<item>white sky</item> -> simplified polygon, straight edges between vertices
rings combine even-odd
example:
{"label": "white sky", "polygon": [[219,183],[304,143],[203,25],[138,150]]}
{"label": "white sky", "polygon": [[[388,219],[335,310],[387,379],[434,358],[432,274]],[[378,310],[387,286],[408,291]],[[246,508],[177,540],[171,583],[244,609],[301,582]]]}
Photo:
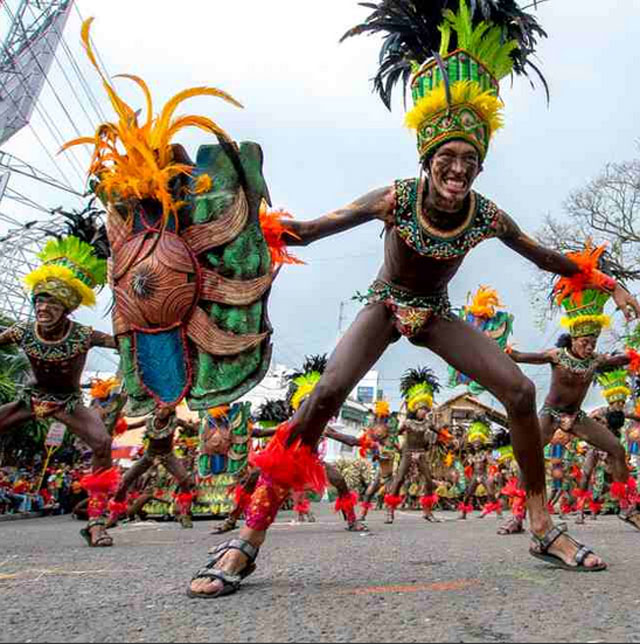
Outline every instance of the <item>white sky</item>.
{"label": "white sky", "polygon": [[[275,207],[286,207],[300,219],[312,218],[346,203],[369,190],[417,173],[417,157],[412,136],[404,127],[401,100],[390,114],[370,91],[369,80],[376,68],[379,39],[360,37],[338,45],[340,36],[368,13],[351,0],[325,0],[321,4],[296,0],[184,0],[179,4],[146,0],[79,0],[82,16],[96,16],[92,35],[110,73],[136,73],[150,83],[158,110],[169,97],[186,86],[213,85],[227,90],[246,106],[240,111],[213,99],[196,99],[184,104],[183,112],[209,115],[238,140],[257,140],[265,151],[265,172]],[[640,31],[640,0],[558,0],[541,4],[537,16],[550,35],[539,49],[540,62],[552,89],[548,108],[541,87],[532,92],[525,78],[503,83],[507,127],[497,135],[476,188],[508,211],[525,230],[536,231],[546,213],[561,216],[564,198],[596,175],[605,163],[630,158],[636,154],[638,103],[636,40]],[[337,336],[339,302],[346,301],[347,322],[355,316],[359,306],[349,301],[356,290],[365,290],[377,272],[383,253],[379,225],[373,223],[298,251],[309,265],[284,269],[273,292],[270,307],[277,361],[297,365],[306,354],[328,351]],[[462,305],[468,291],[483,283],[496,287],[516,319],[514,340],[519,348],[534,350],[551,347],[559,328],[550,326],[543,334],[535,328],[524,285],[533,275],[528,263],[494,240],[473,251],[451,286],[451,302]],[[379,363],[385,391],[393,403],[398,403],[398,379],[405,368],[427,363],[447,377],[442,361],[402,341],[391,347]],[[27,129],[11,140],[5,149],[51,173],[56,170]],[[64,35],[106,111],[109,107],[94,75],[79,50],[79,16],[74,11]],[[83,134],[93,130],[55,66],[50,77]],[[12,187],[20,187],[43,205],[54,206],[66,202],[62,193],[12,179]],[[41,100],[68,139],[76,135],[47,87]],[[197,145],[212,142],[199,131],[179,137],[195,157]],[[133,105],[143,106],[134,86],[117,80],[119,90]],[[543,393],[548,380],[546,368],[526,369]],[[99,313],[83,313],[80,318],[108,330],[109,318],[99,319]],[[56,148],[37,115],[32,122],[52,150]],[[8,214],[27,216],[6,199],[0,209]],[[73,173],[66,159],[58,159],[67,174]],[[77,154],[83,165],[88,157]]]}

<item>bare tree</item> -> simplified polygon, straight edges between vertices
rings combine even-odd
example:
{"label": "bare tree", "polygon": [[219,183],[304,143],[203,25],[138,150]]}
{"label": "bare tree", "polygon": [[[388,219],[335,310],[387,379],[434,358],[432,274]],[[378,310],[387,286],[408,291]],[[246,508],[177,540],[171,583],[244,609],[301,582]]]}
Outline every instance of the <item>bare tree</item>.
{"label": "bare tree", "polygon": [[[548,215],[541,230],[536,235],[536,239],[546,246],[562,252],[574,251],[582,249],[586,240],[591,238],[596,245],[607,243],[607,252],[603,255],[601,268],[629,287],[640,278],[640,158],[625,162],[607,164],[599,176],[588,183],[585,187],[570,194],[563,206],[566,217],[561,221]],[[537,274],[528,287],[536,313],[536,322],[543,327],[551,317],[551,304],[550,295],[554,276]]]}

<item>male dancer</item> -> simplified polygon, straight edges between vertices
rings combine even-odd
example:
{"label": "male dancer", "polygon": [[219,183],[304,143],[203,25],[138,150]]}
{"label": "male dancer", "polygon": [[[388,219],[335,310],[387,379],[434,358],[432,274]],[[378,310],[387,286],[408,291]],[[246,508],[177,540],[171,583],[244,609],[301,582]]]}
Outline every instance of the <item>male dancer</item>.
{"label": "male dancer", "polygon": [[[603,313],[591,313],[587,315],[583,312],[573,316],[573,311],[585,311],[584,305],[566,310],[569,314],[564,323],[571,329],[571,335],[561,335],[557,348],[541,353],[524,353],[513,350],[509,354],[515,362],[531,364],[549,364],[552,369],[551,387],[540,414],[540,422],[543,444],[547,445],[558,428],[584,441],[608,454],[613,478],[612,495],[619,500],[621,518],[640,530],[640,514],[637,510],[633,492],[629,485],[630,479],[625,450],[615,435],[599,422],[587,416],[581,407],[597,371],[628,365],[632,359],[627,355],[607,355],[595,353],[597,338],[604,321]],[[603,304],[598,307],[601,312]]]}
{"label": "male dancer", "polygon": [[30,362],[35,382],[24,388],[18,400],[0,407],[0,433],[9,431],[34,418],[54,418],[64,424],[91,448],[93,455],[93,472],[81,481],[89,495],[88,506],[89,523],[80,533],[91,547],[109,547],[114,542],[105,529],[108,499],[118,486],[119,476],[111,462],[111,438],[98,412],[84,406],[80,383],[89,350],[94,347],[117,348],[113,337],[72,321],[69,316],[81,305],[95,305],[94,289],[106,283],[106,258],[97,254],[95,247],[82,240],[80,228],[70,232],[77,233],[61,239],[49,241],[40,255],[43,264],[26,277],[26,283],[32,294],[35,313],[35,322],[18,323],[0,334],[0,345],[16,344],[25,352]]}
{"label": "male dancer", "polygon": [[385,523],[390,524],[394,523],[394,512],[403,500],[399,493],[411,467],[412,462],[416,463],[423,488],[423,493],[420,499],[424,520],[431,522],[438,522],[433,513],[433,507],[438,502],[429,460],[429,456],[439,437],[438,429],[433,423],[433,419],[428,416],[433,404],[433,396],[441,389],[438,380],[434,373],[428,368],[409,369],[404,375],[399,385],[407,407],[408,417],[400,427],[399,435],[405,434],[401,460],[389,492],[385,497],[385,504],[387,508],[387,516]]}
{"label": "male dancer", "polygon": [[[628,384],[628,371],[624,369],[614,369],[599,372],[596,376],[597,381],[602,389],[602,395],[607,401],[607,406],[601,407],[590,413],[590,417],[605,427],[615,436],[618,441],[622,443],[622,431],[626,422],[625,407],[628,397],[632,394]],[[576,489],[577,507],[579,515],[576,523],[584,523],[585,508],[588,500],[592,519],[596,520],[603,503],[599,500],[604,494],[607,484],[611,477],[611,471],[606,453],[592,447],[587,453],[583,467],[581,481]]]}
{"label": "male dancer", "polygon": [[487,493],[488,500],[483,508],[481,519],[494,511],[500,516],[502,515],[502,506],[497,497],[493,481],[489,473],[492,462],[491,455],[492,439],[490,421],[483,415],[478,415],[471,424],[467,433],[467,442],[471,447],[471,453],[468,458],[472,472],[465,494],[464,498],[459,507],[461,514],[459,518],[465,521],[468,513],[473,511],[472,499],[479,486],[483,485]]}
{"label": "male dancer", "polygon": [[193,483],[191,475],[184,467],[173,451],[174,435],[179,426],[194,428],[191,424],[178,418],[174,406],[158,406],[154,413],[147,418],[145,422],[146,429],[145,437],[148,441],[148,446],[143,456],[127,472],[110,505],[110,524],[116,523],[118,518],[127,514],[128,508],[126,501],[128,491],[142,475],[155,465],[162,464],[177,483],[180,492],[176,495],[177,515],[182,528],[192,528],[191,507],[193,499]]}
{"label": "male dancer", "polygon": [[374,418],[372,424],[359,439],[353,439],[353,446],[359,445],[361,450],[361,456],[365,457],[367,452],[371,452],[373,460],[377,466],[374,478],[367,488],[360,504],[361,511],[359,520],[364,522],[373,505],[372,501],[379,493],[382,485],[386,496],[388,494],[393,480],[396,457],[400,450],[398,442],[398,432],[393,430],[389,404],[387,401],[376,401],[374,408]]}
{"label": "male dancer", "polygon": [[[497,96],[498,76],[523,69],[539,28],[534,18],[524,14],[525,21],[515,20],[513,11],[502,11],[493,1],[491,16],[482,16],[479,2],[460,19],[470,21],[463,30],[490,29],[510,52],[500,59],[518,63],[514,69],[507,65],[498,71],[489,59],[476,62],[480,52],[466,45],[446,13],[439,13],[446,3],[431,2],[413,6],[421,19],[402,23],[402,29],[416,30],[411,42],[422,46],[417,52],[397,30],[399,22],[387,20],[385,0],[378,3],[368,21],[351,32],[389,31],[383,50],[383,73],[392,66],[386,56],[395,58],[395,79],[415,68],[412,85],[416,106],[407,119],[418,131],[419,156],[426,176],[403,181],[372,192],[344,208],[310,222],[291,222],[296,244],[304,245],[374,220],[385,224],[385,256],[383,265],[369,293],[369,302],[335,348],[323,377],[306,403],[255,461],[263,472],[248,509],[246,525],[238,540],[222,545],[190,583],[189,594],[196,597],[216,597],[237,591],[242,579],[253,572],[258,551],[280,505],[292,487],[323,486],[322,470],[313,453],[328,421],[334,416],[352,389],[391,344],[403,335],[416,345],[428,348],[491,392],[507,408],[515,453],[523,472],[533,534],[532,555],[572,569],[595,571],[605,567],[602,561],[563,532],[561,527],[554,528],[546,507],[544,463],[535,404],[535,387],[493,341],[451,314],[446,289],[470,250],[482,241],[494,237],[544,270],[568,276],[580,275],[587,283],[597,282],[610,291],[619,307],[630,317],[630,308],[639,314],[640,306],[621,286],[590,266],[583,271],[572,259],[541,246],[524,234],[510,217],[490,201],[471,189],[483,166],[491,134],[499,125],[502,105]],[[394,81],[381,83],[388,93]],[[417,69],[414,61],[426,59],[425,63]],[[441,52],[436,61],[432,52]]]}

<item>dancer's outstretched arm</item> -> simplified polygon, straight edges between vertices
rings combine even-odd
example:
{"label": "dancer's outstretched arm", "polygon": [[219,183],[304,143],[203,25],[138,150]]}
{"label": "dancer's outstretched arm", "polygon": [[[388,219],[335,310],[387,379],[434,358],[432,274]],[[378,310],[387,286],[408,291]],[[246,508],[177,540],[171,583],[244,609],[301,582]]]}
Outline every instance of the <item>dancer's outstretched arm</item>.
{"label": "dancer's outstretched arm", "polygon": [[618,367],[623,367],[629,365],[631,361],[630,357],[625,354],[618,354],[616,355],[606,355],[602,356],[600,363],[600,368],[605,369],[610,369]]}
{"label": "dancer's outstretched arm", "polygon": [[305,246],[315,241],[350,229],[373,220],[389,221],[395,206],[395,191],[393,187],[386,187],[372,191],[348,205],[316,219],[308,221],[292,220],[294,221],[283,220],[283,225],[290,230],[296,237],[290,236],[286,237],[287,246]]}
{"label": "dancer's outstretched arm", "polygon": [[552,364],[554,361],[554,351],[549,351],[542,353],[532,353],[520,352],[513,349],[508,352],[509,357],[516,363],[535,364],[539,365],[546,364]]}
{"label": "dancer's outstretched arm", "polygon": [[10,327],[0,327],[0,346],[4,346],[12,344],[17,344],[18,340],[16,327],[12,326]]}
{"label": "dancer's outstretched arm", "polygon": [[109,334],[93,330],[91,338],[91,347],[100,347],[113,349],[117,349],[117,343],[115,337]]}
{"label": "dancer's outstretched arm", "polygon": [[360,445],[360,440],[354,436],[349,435],[338,431],[329,425],[328,424],[323,434],[327,437],[337,441],[341,443],[352,447],[356,447]]}
{"label": "dancer's outstretched arm", "polygon": [[[498,237],[510,248],[522,256],[531,261],[542,270],[555,273],[562,276],[570,277],[579,272],[578,266],[570,259],[561,253],[545,247],[522,231],[518,226],[506,213],[502,213],[500,221]],[[617,306],[623,313],[626,319],[630,320],[634,317],[640,317],[640,305],[634,297],[614,280],[603,275],[602,283],[598,284],[599,287],[611,292],[611,295]]]}
{"label": "dancer's outstretched arm", "polygon": [[274,436],[277,432],[278,427],[272,428],[264,428],[254,427],[251,432],[251,438],[270,438]]}

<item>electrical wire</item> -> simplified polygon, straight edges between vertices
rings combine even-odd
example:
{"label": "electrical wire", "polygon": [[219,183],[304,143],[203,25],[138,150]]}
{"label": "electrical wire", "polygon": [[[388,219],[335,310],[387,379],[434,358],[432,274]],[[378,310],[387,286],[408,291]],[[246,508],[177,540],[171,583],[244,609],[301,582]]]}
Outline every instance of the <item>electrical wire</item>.
{"label": "electrical wire", "polygon": [[[64,67],[61,63],[56,53],[56,49],[47,40],[48,49],[61,72],[77,102],[87,119],[91,127],[93,127],[93,123],[91,118],[84,105],[84,101],[80,99],[74,84],[71,81]],[[58,41],[61,42],[62,38],[57,22],[53,22],[52,28],[58,37]],[[32,6],[30,4],[30,12],[35,20],[37,17]],[[79,137],[81,134],[76,126],[76,132]],[[75,128],[75,123],[72,122]]]}
{"label": "electrical wire", "polygon": [[[58,134],[58,138],[54,137],[59,147],[62,147],[64,143],[64,138],[58,126],[55,121],[39,104],[39,97],[34,95],[31,90],[23,73],[15,66],[16,75],[21,80],[24,90],[33,102],[34,108],[42,117],[50,132],[54,131]],[[21,21],[19,23],[24,35],[27,48],[42,75],[45,82],[51,87],[52,86],[37,56],[34,52],[28,39],[24,26]],[[74,169],[82,185],[84,182],[82,166],[72,150],[72,155],[66,157],[69,163]],[[54,94],[67,116],[71,121],[73,128],[77,129],[66,108],[53,88]],[[15,23],[19,20],[13,13],[6,2],[4,8],[10,19]],[[10,56],[10,52],[5,52]],[[79,130],[77,135],[80,136]]]}
{"label": "electrical wire", "polygon": [[14,98],[10,92],[6,91],[5,85],[0,78],[0,87],[5,96],[10,99],[19,116],[26,121],[27,126],[39,144],[43,149],[62,178],[64,183],[70,190],[74,190],[72,185],[69,179],[62,169],[57,160],[46,145],[31,123],[29,118],[24,113],[21,107]]}

